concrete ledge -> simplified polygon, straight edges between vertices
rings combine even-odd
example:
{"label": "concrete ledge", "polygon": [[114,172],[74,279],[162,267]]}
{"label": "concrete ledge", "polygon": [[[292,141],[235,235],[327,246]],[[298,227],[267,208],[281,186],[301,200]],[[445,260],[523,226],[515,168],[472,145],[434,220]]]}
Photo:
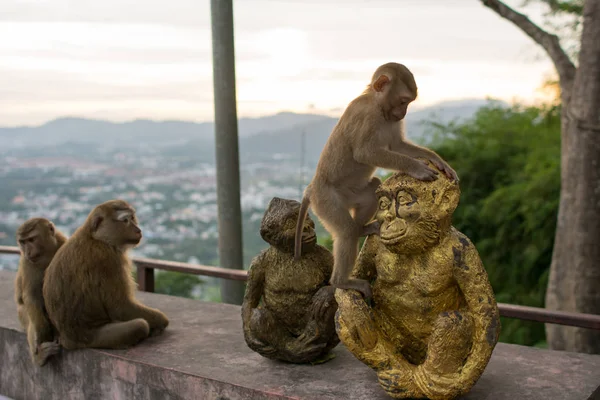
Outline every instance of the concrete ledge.
{"label": "concrete ledge", "polygon": [[[315,366],[299,366],[267,360],[247,348],[241,333],[240,309],[236,306],[201,302],[168,296],[144,293],[137,294],[145,303],[163,310],[171,318],[171,324],[164,335],[146,340],[134,348],[122,351],[81,350],[63,352],[41,369],[35,368],[29,359],[25,335],[20,332],[13,297],[14,273],[0,271],[0,393],[15,400],[24,399],[145,399],[348,399],[381,400],[390,399],[379,386],[374,372],[357,360],[340,344],[334,351],[338,356],[326,364]],[[600,356],[550,351],[499,343],[481,379],[465,399],[492,400],[588,400],[600,384]]]}

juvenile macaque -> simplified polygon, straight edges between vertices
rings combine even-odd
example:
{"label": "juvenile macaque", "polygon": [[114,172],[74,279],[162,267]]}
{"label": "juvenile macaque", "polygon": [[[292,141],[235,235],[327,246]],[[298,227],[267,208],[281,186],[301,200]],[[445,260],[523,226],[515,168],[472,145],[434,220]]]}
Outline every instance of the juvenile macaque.
{"label": "juvenile macaque", "polygon": [[23,329],[27,334],[29,349],[32,361],[39,366],[43,366],[49,357],[59,352],[60,346],[56,340],[56,332],[47,315],[42,294],[42,288],[45,271],[56,252],[66,241],[65,236],[55,228],[52,222],[44,218],[32,218],[23,223],[17,230],[16,237],[18,245],[21,251],[21,256],[15,282],[15,299],[19,320]]}
{"label": "juvenile macaque", "polygon": [[357,256],[359,237],[379,233],[379,224],[375,221],[367,224],[373,217],[377,209],[376,189],[381,183],[380,179],[372,176],[378,167],[403,172],[419,180],[430,181],[437,179],[438,172],[416,157],[431,161],[435,167],[452,179],[457,180],[456,172],[435,152],[408,142],[404,136],[404,119],[408,106],[417,96],[417,86],[412,74],[404,65],[396,63],[386,63],[376,70],[369,85],[362,94],[350,103],[334,128],[323,150],[313,179],[304,192],[296,228],[295,245],[295,260],[301,258],[301,242],[304,220],[310,207],[333,238],[334,268],[330,283],[337,288],[358,290],[367,298],[371,297],[371,287],[365,280],[349,278]]}
{"label": "juvenile macaque", "polygon": [[135,283],[131,275],[131,261],[126,252],[140,243],[142,233],[137,223],[134,209],[127,202],[120,200],[112,200],[101,204],[94,208],[82,226],[78,228],[65,244],[57,253],[48,268],[43,287],[43,293],[49,317],[59,332],[61,345],[68,349],[91,347],[116,349],[129,347],[151,335],[159,334],[166,328],[169,322],[166,316],[158,310],[144,306],[134,298]]}

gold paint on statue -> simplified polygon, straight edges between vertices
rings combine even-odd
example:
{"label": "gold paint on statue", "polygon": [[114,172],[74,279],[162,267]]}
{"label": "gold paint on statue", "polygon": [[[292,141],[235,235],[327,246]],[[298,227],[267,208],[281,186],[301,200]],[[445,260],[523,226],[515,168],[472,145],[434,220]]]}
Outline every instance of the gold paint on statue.
{"label": "gold paint on statue", "polygon": [[379,236],[371,235],[366,239],[352,275],[370,281],[373,291],[372,305],[367,304],[361,295],[353,290],[336,290],[338,309],[336,316],[336,329],[341,340],[358,359],[377,371],[379,382],[389,395],[395,398],[453,399],[468,392],[479,378],[488,363],[498,339],[500,328],[499,313],[493,291],[476,248],[467,237],[450,225],[452,215],[459,202],[460,192],[459,185],[442,174],[433,182],[418,181],[398,172],[385,181],[377,190],[379,205],[376,217],[381,226]]}

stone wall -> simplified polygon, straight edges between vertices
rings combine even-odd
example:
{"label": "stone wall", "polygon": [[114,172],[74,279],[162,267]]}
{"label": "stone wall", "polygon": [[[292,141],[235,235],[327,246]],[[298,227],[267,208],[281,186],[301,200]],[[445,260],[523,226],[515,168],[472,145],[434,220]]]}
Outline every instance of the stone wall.
{"label": "stone wall", "polygon": [[[141,292],[137,295],[147,304],[161,309],[170,317],[171,323],[162,336],[151,338],[128,350],[116,351],[86,350],[64,351],[41,368],[35,367],[29,358],[25,336],[19,329],[13,297],[14,273],[0,271],[0,394],[16,400],[127,399],[212,399],[216,400],[251,399],[334,399],[383,400],[389,398],[379,386],[374,372],[357,360],[340,344],[334,351],[337,357],[328,363],[314,366],[285,364],[265,359],[246,348],[241,331],[240,307],[204,302]],[[600,384],[600,356],[550,351],[499,343],[486,371],[466,399],[507,400],[589,400]]]}

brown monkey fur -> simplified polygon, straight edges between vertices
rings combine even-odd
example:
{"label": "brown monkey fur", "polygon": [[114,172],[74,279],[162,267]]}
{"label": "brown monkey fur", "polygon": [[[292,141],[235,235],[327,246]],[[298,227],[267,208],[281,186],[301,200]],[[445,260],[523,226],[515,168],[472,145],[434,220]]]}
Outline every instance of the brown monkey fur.
{"label": "brown monkey fur", "polygon": [[131,274],[131,261],[127,254],[128,250],[138,245],[142,237],[142,232],[138,226],[134,208],[123,200],[111,200],[97,206],[91,211],[83,225],[79,227],[55,256],[47,270],[43,288],[43,292],[49,316],[59,333],[61,345],[68,349],[91,347],[116,349],[129,347],[151,335],[159,334],[166,328],[169,322],[166,316],[158,310],[144,306],[134,298],[135,283]]}
{"label": "brown monkey fur", "polygon": [[402,64],[390,62],[378,67],[365,91],[350,103],[334,128],[322,152],[313,179],[304,192],[296,228],[295,243],[295,260],[300,259],[302,232],[309,206],[333,238],[334,268],[330,285],[344,289],[357,289],[367,298],[371,298],[371,288],[366,280],[349,278],[357,256],[359,237],[379,233],[379,226],[376,221],[369,224],[377,209],[376,189],[382,181],[373,175],[377,168],[401,171],[419,180],[430,181],[437,179],[438,172],[428,167],[425,162],[415,159],[419,157],[430,161],[450,178],[457,180],[456,172],[435,152],[408,142],[404,136],[404,119],[408,106],[417,96],[417,86],[412,73]]}
{"label": "brown monkey fur", "polygon": [[45,307],[42,292],[42,288],[45,271],[56,252],[66,242],[66,237],[54,227],[52,222],[44,218],[31,218],[23,223],[17,230],[16,239],[21,252],[18,269],[15,281],[15,299],[19,320],[23,329],[26,333],[32,361],[40,367],[44,365],[49,357],[58,353],[61,347],[56,340],[56,332],[49,319]]}

